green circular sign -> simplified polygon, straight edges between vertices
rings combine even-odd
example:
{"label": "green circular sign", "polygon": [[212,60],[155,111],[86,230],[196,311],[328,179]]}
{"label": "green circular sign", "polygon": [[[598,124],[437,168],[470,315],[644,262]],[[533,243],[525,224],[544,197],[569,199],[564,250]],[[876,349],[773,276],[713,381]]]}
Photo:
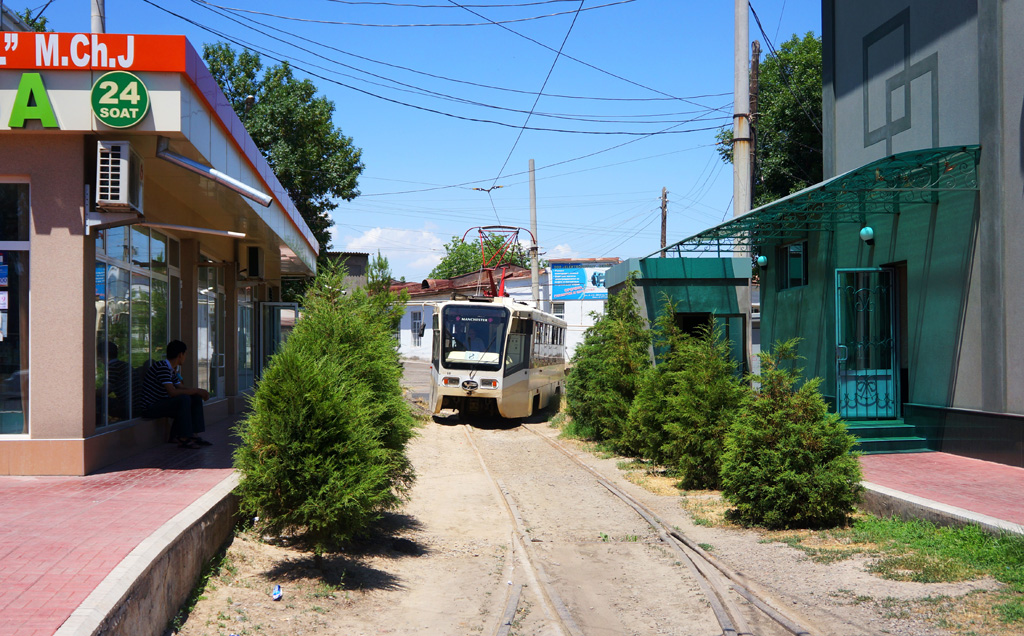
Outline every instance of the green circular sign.
{"label": "green circular sign", "polygon": [[150,101],[147,88],[139,78],[131,73],[123,71],[112,71],[101,76],[94,84],[91,91],[91,102],[93,114],[101,123],[114,128],[127,128],[138,124],[148,111]]}

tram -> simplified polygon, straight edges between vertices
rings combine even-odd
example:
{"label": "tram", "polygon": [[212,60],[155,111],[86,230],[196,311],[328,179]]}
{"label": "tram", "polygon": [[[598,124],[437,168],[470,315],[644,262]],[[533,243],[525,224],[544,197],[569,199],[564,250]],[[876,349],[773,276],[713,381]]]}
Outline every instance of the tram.
{"label": "tram", "polygon": [[461,416],[498,416],[509,419],[527,417],[544,408],[553,400],[559,400],[565,389],[565,321],[505,296],[485,296],[440,302],[433,316],[430,405],[435,415],[444,409],[457,409]]}

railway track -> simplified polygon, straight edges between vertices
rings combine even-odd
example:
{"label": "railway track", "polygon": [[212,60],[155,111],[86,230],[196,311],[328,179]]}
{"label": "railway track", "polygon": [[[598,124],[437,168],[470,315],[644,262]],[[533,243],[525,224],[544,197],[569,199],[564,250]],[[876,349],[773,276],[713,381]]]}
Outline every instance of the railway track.
{"label": "railway track", "polygon": [[[768,599],[764,592],[755,588],[739,574],[709,554],[693,541],[661,520],[655,513],[586,464],[576,454],[553,439],[524,425],[520,427],[543,440],[643,519],[657,535],[662,545],[669,549],[699,587],[714,614],[723,636],[811,636],[813,632],[788,616]],[[586,632],[578,623],[560,596],[552,579],[545,569],[543,556],[536,553],[525,522],[514,497],[502,479],[493,475],[475,438],[478,433],[464,423],[463,430],[485,473],[492,484],[515,528],[512,539],[512,567],[500,621],[493,632],[497,636],[508,636],[523,598],[524,588],[533,590],[552,625],[564,636],[586,636]]]}

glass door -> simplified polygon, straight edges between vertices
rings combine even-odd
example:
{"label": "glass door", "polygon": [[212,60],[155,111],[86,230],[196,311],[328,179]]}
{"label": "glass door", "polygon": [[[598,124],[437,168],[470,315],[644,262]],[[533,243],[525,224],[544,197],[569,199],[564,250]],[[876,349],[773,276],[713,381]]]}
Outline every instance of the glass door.
{"label": "glass door", "polygon": [[294,327],[299,315],[298,303],[272,302],[259,303],[260,327],[260,335],[259,370],[265,368],[271,356],[275,354],[283,344]]}
{"label": "glass door", "polygon": [[894,332],[893,274],[889,269],[838,269],[836,273],[836,345],[837,411],[845,419],[893,419],[898,417],[898,368]]}

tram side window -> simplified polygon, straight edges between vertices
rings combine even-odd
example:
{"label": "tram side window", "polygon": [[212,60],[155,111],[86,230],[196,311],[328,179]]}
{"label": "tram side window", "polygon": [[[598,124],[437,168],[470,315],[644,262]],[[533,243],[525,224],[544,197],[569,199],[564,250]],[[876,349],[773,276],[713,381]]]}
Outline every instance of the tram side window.
{"label": "tram side window", "polygon": [[508,341],[505,353],[505,367],[504,376],[509,376],[527,367],[530,359],[529,351],[530,337],[533,325],[532,321],[513,317],[509,332]]}

